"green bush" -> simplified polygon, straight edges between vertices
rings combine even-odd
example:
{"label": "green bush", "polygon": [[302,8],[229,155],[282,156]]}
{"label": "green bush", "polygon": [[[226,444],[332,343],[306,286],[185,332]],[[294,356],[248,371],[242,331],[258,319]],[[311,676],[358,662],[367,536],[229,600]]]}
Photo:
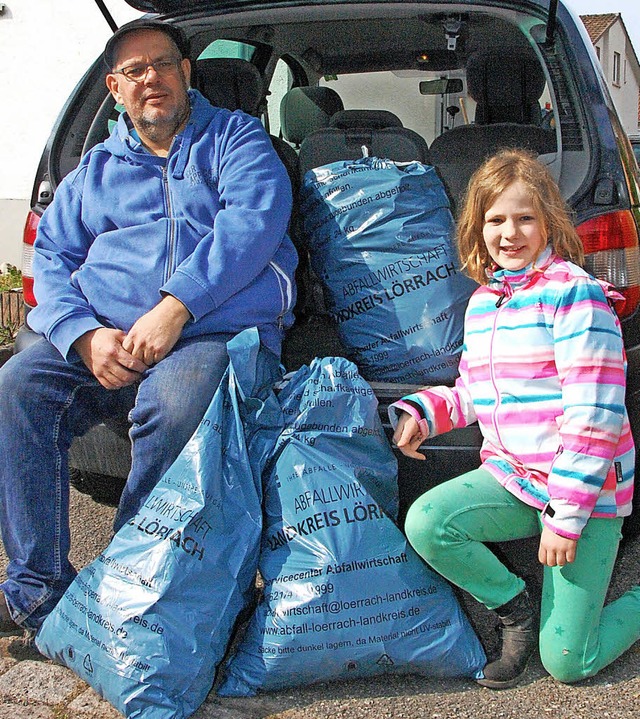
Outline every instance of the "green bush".
{"label": "green bush", "polygon": [[20,289],[22,286],[22,272],[14,266],[8,264],[6,267],[6,271],[0,274],[0,291],[4,291],[14,289]]}

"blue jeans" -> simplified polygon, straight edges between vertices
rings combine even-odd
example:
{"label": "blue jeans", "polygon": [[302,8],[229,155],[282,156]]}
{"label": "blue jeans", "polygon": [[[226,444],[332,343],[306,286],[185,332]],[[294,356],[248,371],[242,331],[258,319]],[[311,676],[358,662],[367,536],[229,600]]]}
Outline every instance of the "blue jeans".
{"label": "blue jeans", "polygon": [[173,462],[197,427],[212,398],[228,364],[226,344],[232,335],[210,335],[180,341],[166,358],[148,370],[136,385],[113,390],[103,388],[82,362],[67,362],[48,341],[40,340],[9,360],[0,370],[0,522],[4,546],[9,558],[6,581],[1,585],[14,620],[29,630],[36,630],[64,593],[77,572],[67,559],[70,546],[68,452],[72,440],[107,418],[118,417],[128,418],[131,424],[132,466],[115,519],[115,531],[135,514],[157,482]]}

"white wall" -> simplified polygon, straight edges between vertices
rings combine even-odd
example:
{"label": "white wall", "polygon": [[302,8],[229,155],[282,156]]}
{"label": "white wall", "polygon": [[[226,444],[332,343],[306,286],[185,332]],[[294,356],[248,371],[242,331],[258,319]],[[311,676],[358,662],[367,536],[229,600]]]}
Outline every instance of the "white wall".
{"label": "white wall", "polygon": [[[22,233],[37,164],[52,125],[66,98],[90,63],[98,56],[111,32],[107,23],[93,0],[3,0],[4,10],[0,15],[0,94],[2,98],[3,120],[0,135],[0,263],[7,262],[20,266]],[[121,24],[141,15],[122,0],[105,0],[116,22]]]}
{"label": "white wall", "polygon": [[[638,132],[638,98],[640,79],[640,69],[635,59],[631,43],[619,22],[615,22],[609,30],[599,40],[596,45],[599,51],[600,60],[613,101],[625,131],[629,133]],[[614,51],[621,55],[620,81],[618,85],[613,85],[614,59]]]}

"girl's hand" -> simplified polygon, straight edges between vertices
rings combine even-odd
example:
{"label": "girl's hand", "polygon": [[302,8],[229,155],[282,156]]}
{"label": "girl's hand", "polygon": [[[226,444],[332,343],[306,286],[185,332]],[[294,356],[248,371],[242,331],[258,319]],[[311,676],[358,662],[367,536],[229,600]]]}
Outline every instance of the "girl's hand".
{"label": "girl's hand", "polygon": [[575,560],[576,552],[577,540],[569,539],[556,534],[552,530],[545,526],[542,531],[540,541],[538,558],[542,564],[550,567],[557,566],[562,566]]}
{"label": "girl's hand", "polygon": [[402,453],[407,456],[415,459],[424,460],[425,456],[417,451],[421,444],[428,436],[428,432],[423,432],[418,422],[407,412],[403,412],[399,417],[397,426],[393,436],[393,440],[395,444]]}

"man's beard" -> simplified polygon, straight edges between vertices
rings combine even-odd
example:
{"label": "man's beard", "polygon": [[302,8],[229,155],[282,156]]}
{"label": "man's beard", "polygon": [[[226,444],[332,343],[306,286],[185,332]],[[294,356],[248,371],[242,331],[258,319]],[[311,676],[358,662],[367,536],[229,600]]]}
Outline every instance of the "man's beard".
{"label": "man's beard", "polygon": [[141,131],[152,141],[162,141],[169,137],[173,137],[189,116],[190,110],[190,105],[187,99],[183,106],[176,109],[176,112],[169,116],[161,117],[155,116],[147,118],[144,111],[137,121]]}

